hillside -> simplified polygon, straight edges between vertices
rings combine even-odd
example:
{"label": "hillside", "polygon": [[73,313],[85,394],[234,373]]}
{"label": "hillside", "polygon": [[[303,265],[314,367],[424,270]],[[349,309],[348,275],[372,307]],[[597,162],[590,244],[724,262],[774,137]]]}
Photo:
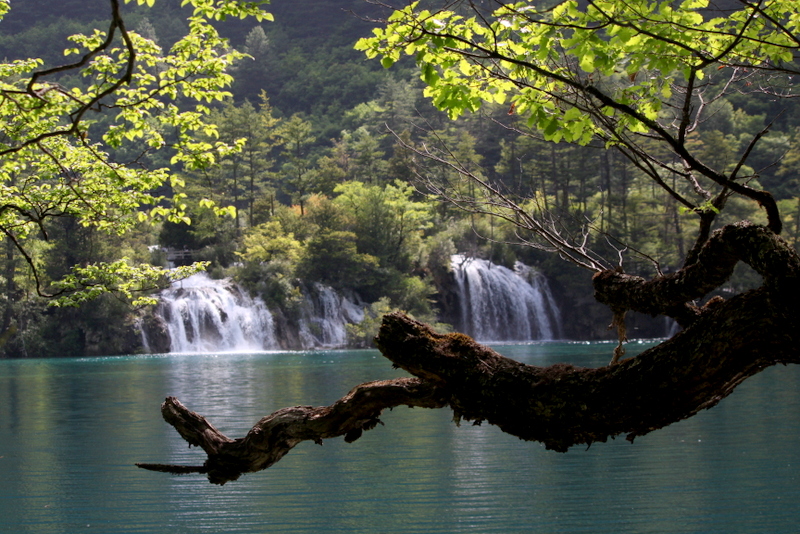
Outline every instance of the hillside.
{"label": "hillside", "polygon": [[[539,249],[514,245],[519,231],[508,221],[460,210],[423,192],[414,176],[434,177],[474,194],[453,163],[468,167],[534,211],[556,215],[567,232],[579,233],[588,220],[594,228],[590,244],[600,253],[615,258],[626,243],[626,272],[652,277],[655,264],[665,272],[680,268],[698,231],[697,218],[649,180],[624,154],[595,141],[585,146],[545,141],[520,121],[509,104],[490,104],[453,122],[423,99],[420,78],[408,62],[387,71],[352,48],[357,39],[370,34],[371,24],[361,18],[378,15],[377,7],[361,0],[274,0],[270,7],[276,22],[226,21],[218,25],[233,47],[251,54],[229,69],[234,78],[230,100],[212,105],[209,119],[219,126],[219,135],[201,139],[205,142],[242,143],[242,152],[221,155],[215,165],[193,167],[170,159],[170,154],[141,154],[130,148],[108,148],[115,161],[150,168],[168,167],[178,180],[157,190],[167,198],[183,193],[190,224],[165,222],[154,227],[143,225],[128,236],[109,235],[65,216],[48,223],[43,232],[29,238],[48,284],[67,274],[71,266],[126,257],[165,266],[167,249],[188,251],[193,260],[209,261],[213,277],[230,277],[288,317],[297,312],[301,284],[318,282],[361,298],[372,315],[399,308],[432,323],[442,318],[448,295],[450,256],[459,252],[512,268],[517,259],[547,275],[566,317],[565,336],[576,339],[608,338],[609,310],[593,300],[589,274]],[[785,236],[796,248],[800,242],[800,99],[781,100],[743,91],[714,100],[698,129],[690,134],[691,147],[712,165],[723,169],[737,161],[755,135],[763,135],[742,169],[749,183],[771,189],[778,199],[785,219]],[[24,260],[6,240],[2,268],[5,291],[1,329],[11,340],[0,348],[5,356],[86,354],[129,350],[113,343],[128,341],[141,312],[111,297],[83,309],[52,309],[37,294]],[[0,24],[0,55],[8,59],[40,57],[49,65],[61,64],[67,35],[105,27],[106,0],[64,0],[56,11],[48,0],[14,1],[11,12]],[[159,0],[153,9],[125,5],[126,25],[167,49],[185,31],[187,13],[178,0]],[[756,204],[733,198],[718,224],[745,218],[764,220]],[[665,323],[637,317],[628,324],[632,336],[664,335]],[[723,288],[727,295],[754,285],[758,276],[742,270]],[[203,203],[206,198],[232,210],[236,216],[219,218]],[[724,72],[708,72],[708,88],[721,83]],[[438,155],[439,161],[418,157],[421,147]],[[370,339],[368,320],[358,334],[361,343]],[[94,129],[107,127],[107,117],[100,115]],[[63,78],[64,85],[84,83],[78,78]]]}

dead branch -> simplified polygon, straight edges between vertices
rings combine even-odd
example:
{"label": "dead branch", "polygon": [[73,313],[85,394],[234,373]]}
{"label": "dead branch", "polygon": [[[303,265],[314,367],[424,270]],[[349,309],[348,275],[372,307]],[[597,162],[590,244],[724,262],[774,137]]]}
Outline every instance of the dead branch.
{"label": "dead branch", "polygon": [[630,440],[714,406],[745,379],[776,363],[799,363],[800,319],[793,306],[777,305],[768,290],[762,288],[715,305],[690,328],[638,356],[612,366],[590,369],[564,364],[542,367],[523,364],[502,356],[462,334],[437,334],[429,327],[398,313],[386,315],[376,342],[386,358],[418,377],[363,384],[329,407],[301,406],[279,410],[259,421],[244,438],[232,440],[173,398],[168,398],[161,409],[164,417],[190,445],[202,447],[209,457],[203,465],[194,467],[142,464],[138,467],[179,474],[193,472],[206,474],[212,483],[223,484],[245,473],[267,469],[303,440],[317,441],[343,435],[349,443],[378,424],[382,409],[402,405],[438,408],[451,405],[457,420],[486,421],[521,439],[542,442],[549,450],[564,451],[575,444],[590,444],[623,434]]}
{"label": "dead branch", "polygon": [[344,436],[346,442],[352,442],[359,438],[364,430],[370,430],[380,423],[379,417],[384,409],[405,405],[411,407],[441,408],[446,405],[445,396],[433,385],[414,378],[401,378],[360,384],[333,404],[325,407],[297,406],[279,410],[261,419],[243,438],[235,439],[228,438],[203,417],[187,408],[175,397],[168,397],[161,406],[162,415],[190,445],[202,448],[208,457],[202,466],[182,466],[166,464],[136,463],[137,466],[145,469],[175,474],[198,473],[206,474],[210,482],[221,485],[236,479],[244,473],[260,471],[273,465],[300,442],[308,440],[321,444],[323,439]]}

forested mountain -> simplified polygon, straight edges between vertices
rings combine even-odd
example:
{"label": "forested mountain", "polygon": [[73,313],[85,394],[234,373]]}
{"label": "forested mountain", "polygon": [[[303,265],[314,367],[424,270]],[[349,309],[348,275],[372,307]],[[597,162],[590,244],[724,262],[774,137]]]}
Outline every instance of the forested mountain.
{"label": "forested mountain", "polygon": [[[230,39],[231,45],[253,55],[239,66],[233,90],[237,103],[247,99],[256,102],[262,89],[267,92],[277,114],[288,116],[298,112],[315,116],[318,129],[334,136],[345,111],[375,95],[378,86],[385,77],[379,64],[369,61],[352,47],[356,40],[368,34],[372,26],[365,18],[378,15],[380,10],[361,0],[278,0],[269,6],[276,21],[259,23],[252,20],[226,20],[218,24],[221,33]],[[108,3],[102,0],[60,2],[57,10],[46,0],[15,2],[9,15],[3,21],[0,36],[0,56],[10,59],[40,57],[49,65],[61,64],[67,36],[97,28],[106,29],[108,17]],[[155,38],[162,47],[168,47],[186,32],[186,17],[192,13],[189,7],[180,7],[180,0],[157,2],[152,8],[124,5],[127,25]]]}
{"label": "forested mountain", "polygon": [[[609,317],[591,298],[590,282],[553,256],[534,249],[509,245],[516,228],[494,218],[463,212],[420,193],[412,185],[415,173],[439,175],[458,183],[453,161],[498,184],[512,196],[530,199],[530,207],[560,214],[566,226],[576,230],[588,219],[601,233],[596,248],[612,250],[623,242],[667,271],[679,267],[697,231],[696,219],[616,151],[594,142],[584,146],[546,140],[531,131],[508,104],[496,104],[452,122],[423,98],[419,74],[410,62],[387,71],[352,46],[373,27],[365,18],[381,15],[379,8],[362,0],[274,0],[270,6],[275,22],[228,20],[217,25],[233,47],[250,55],[229,69],[234,79],[229,100],[211,107],[210,115],[219,126],[219,135],[203,141],[240,144],[242,151],[222,156],[219,165],[194,167],[116,150],[115,159],[154,167],[171,165],[185,181],[161,192],[167,195],[184,194],[191,224],[167,222],[156,228],[145,226],[126,238],[103,234],[65,217],[52,224],[46,241],[36,237],[37,260],[50,281],[63,276],[72,264],[86,264],[120,255],[164,264],[163,248],[192,250],[194,260],[209,261],[213,276],[232,276],[271,305],[291,310],[299,281],[319,281],[338,289],[357,292],[374,310],[403,309],[425,320],[436,321],[435,291],[447,274],[449,257],[459,251],[511,266],[517,258],[540,269],[553,280],[571,324],[570,337],[600,337]],[[735,165],[753,137],[764,131],[741,173],[775,193],[785,219],[785,237],[797,247],[800,240],[800,102],[744,92],[718,99],[710,88],[708,110],[690,140],[694,149],[717,168]],[[90,309],[53,309],[35,295],[25,264],[6,241],[4,264],[3,353],[7,356],[124,352],[134,346],[128,323],[139,311],[109,297]],[[48,0],[14,1],[9,15],[0,22],[0,54],[9,60],[39,56],[48,66],[63,63],[67,36],[106,28],[107,0],[64,0],[56,11]],[[167,49],[185,32],[187,12],[178,0],[161,0],[152,8],[125,5],[126,26]],[[764,219],[756,206],[732,198],[718,224],[745,218]],[[626,264],[627,273],[647,274],[652,262],[631,258]],[[234,217],[217,217],[202,199],[235,209]],[[743,273],[729,284],[732,292],[748,285],[751,274]],[[439,154],[440,160],[423,160],[414,150],[422,146]],[[709,71],[708,79],[725,75]]]}

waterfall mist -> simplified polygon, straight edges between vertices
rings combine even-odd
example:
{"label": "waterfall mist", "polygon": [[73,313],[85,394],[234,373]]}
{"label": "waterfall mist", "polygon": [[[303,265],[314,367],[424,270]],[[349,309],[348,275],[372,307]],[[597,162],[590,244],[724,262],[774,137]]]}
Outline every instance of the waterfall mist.
{"label": "waterfall mist", "polygon": [[516,261],[514,270],[480,259],[455,254],[450,260],[458,289],[460,312],[460,324],[454,325],[457,330],[465,333],[480,341],[510,341],[551,340],[561,338],[560,314],[545,277],[530,267]]}
{"label": "waterfall mist", "polygon": [[[230,280],[214,280],[204,273],[198,273],[158,293],[159,303],[153,312],[167,340],[162,350],[172,352],[205,352],[256,351],[278,349],[341,348],[347,344],[347,323],[359,323],[364,318],[363,305],[354,297],[347,298],[327,286],[316,283],[301,287],[300,304],[294,312],[273,314],[261,299],[252,297],[242,288]],[[146,328],[142,328],[143,347],[148,353],[162,346],[151,342]]]}
{"label": "waterfall mist", "polygon": [[346,324],[359,323],[364,319],[363,307],[355,303],[355,298],[351,299],[344,297],[331,288],[315,282],[308,290],[304,291],[304,297],[301,309],[301,319],[299,323],[299,335],[303,348],[333,348],[346,346],[347,340]]}
{"label": "waterfall mist", "polygon": [[226,280],[212,280],[206,273],[198,273],[161,292],[156,312],[164,321],[170,342],[170,352],[198,352],[258,350],[278,348],[272,314],[260,299],[253,299],[239,286]]}

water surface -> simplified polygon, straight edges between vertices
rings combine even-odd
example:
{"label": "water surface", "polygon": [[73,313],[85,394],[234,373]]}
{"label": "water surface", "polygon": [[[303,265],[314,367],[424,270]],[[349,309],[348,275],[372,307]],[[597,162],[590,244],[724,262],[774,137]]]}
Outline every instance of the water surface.
{"label": "water surface", "polygon": [[[48,533],[97,532],[117,533],[316,532],[446,533],[453,532],[673,533],[796,532],[800,521],[800,370],[794,367],[774,367],[749,380],[714,409],[630,443],[621,439],[559,454],[509,436],[490,426],[454,426],[450,410],[396,409],[383,417],[384,423],[354,443],[328,439],[322,447],[304,442],[274,467],[219,487],[199,475],[173,476],[136,469],[134,462],[196,464],[203,461],[202,450],[190,449],[160,417],[159,406],[165,396],[174,395],[231,437],[242,436],[261,416],[282,407],[300,404],[330,404],[359,382],[402,375],[375,351],[331,351],[327,352],[140,356],[116,358],[0,361],[0,531]],[[608,360],[612,345],[550,343],[496,347],[505,354],[538,366],[563,361],[596,366]]]}

